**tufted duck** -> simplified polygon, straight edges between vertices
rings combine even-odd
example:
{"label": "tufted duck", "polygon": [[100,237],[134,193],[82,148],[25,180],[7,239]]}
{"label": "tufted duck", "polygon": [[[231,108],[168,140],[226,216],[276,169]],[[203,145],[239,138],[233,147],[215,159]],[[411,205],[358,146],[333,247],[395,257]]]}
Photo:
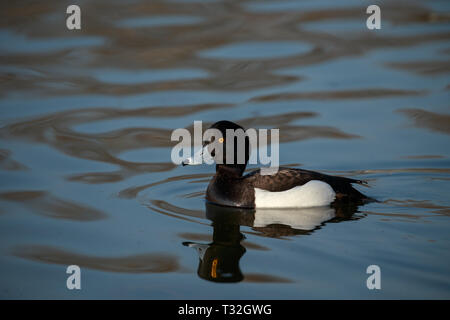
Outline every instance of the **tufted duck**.
{"label": "tufted duck", "polygon": [[[234,153],[235,161],[226,161],[226,152],[215,154],[214,149],[210,152],[216,163],[216,173],[209,183],[206,194],[207,201],[220,205],[245,208],[282,208],[327,206],[331,204],[355,203],[360,204],[374,200],[361,193],[352,186],[353,183],[362,185],[367,184],[365,181],[336,176],[328,175],[308,170],[280,167],[277,172],[271,175],[263,175],[259,169],[243,175],[249,158],[250,148],[248,137],[245,137],[245,163],[239,163],[237,143],[234,143]],[[230,121],[219,121],[212,125],[211,129],[218,129],[222,135],[220,141],[226,149],[226,129],[236,130],[244,128]],[[203,152],[208,152],[212,141],[204,142]],[[186,160],[182,165],[194,164],[192,160]]]}

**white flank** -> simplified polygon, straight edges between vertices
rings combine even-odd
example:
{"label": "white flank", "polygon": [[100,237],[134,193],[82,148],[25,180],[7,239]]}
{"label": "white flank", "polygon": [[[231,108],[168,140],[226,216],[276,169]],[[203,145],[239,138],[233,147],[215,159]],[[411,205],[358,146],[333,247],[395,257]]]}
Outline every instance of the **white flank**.
{"label": "white flank", "polygon": [[335,193],[331,186],[324,182],[316,180],[312,180],[305,184],[285,191],[275,192],[271,192],[263,189],[255,188],[255,204],[256,208],[298,208],[315,207],[326,206],[335,200]]}

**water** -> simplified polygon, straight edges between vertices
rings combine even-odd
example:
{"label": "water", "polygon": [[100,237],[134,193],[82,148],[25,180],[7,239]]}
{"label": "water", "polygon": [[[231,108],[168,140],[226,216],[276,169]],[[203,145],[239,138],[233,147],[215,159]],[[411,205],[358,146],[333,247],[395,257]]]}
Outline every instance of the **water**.
{"label": "water", "polygon": [[[113,1],[79,2],[82,12],[82,31],[68,31],[65,26],[66,7],[72,3],[43,1],[31,4],[2,3],[0,34],[0,298],[142,298],[146,299],[249,298],[282,299],[325,298],[450,298],[450,196],[450,115],[449,104],[450,4],[446,1],[377,1],[382,9],[382,30],[365,29],[367,1]],[[327,208],[246,212],[205,205],[204,195],[213,167],[176,167],[170,160],[172,129],[191,128],[195,119],[207,125],[224,118],[250,128],[280,128],[280,164],[368,180],[370,188],[357,187],[380,202],[337,210]],[[78,264],[82,271],[82,290],[66,289],[67,265]],[[381,290],[367,290],[367,266],[378,265],[381,269]]]}

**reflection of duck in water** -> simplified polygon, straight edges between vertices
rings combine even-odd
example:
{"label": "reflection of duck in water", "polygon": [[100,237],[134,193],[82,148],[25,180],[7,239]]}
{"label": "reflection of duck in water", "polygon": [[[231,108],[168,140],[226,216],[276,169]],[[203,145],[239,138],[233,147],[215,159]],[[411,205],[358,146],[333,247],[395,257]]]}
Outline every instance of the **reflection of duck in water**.
{"label": "reflection of duck in water", "polygon": [[[213,140],[204,142],[203,154],[211,151],[216,163],[216,173],[209,184],[206,195],[207,200],[213,203],[227,206],[247,208],[269,208],[308,207],[327,206],[331,204],[352,203],[362,203],[372,200],[353,188],[351,184],[365,184],[364,181],[341,177],[327,175],[312,171],[288,168],[280,168],[276,173],[269,175],[262,175],[260,169],[243,176],[250,154],[250,144],[248,136],[245,136],[245,163],[238,164],[238,159],[243,159],[242,155],[238,156],[238,150],[244,150],[238,146],[239,140],[234,138],[234,160],[232,164],[227,164],[226,152],[216,152],[211,148]],[[217,129],[223,135],[214,144],[223,143],[223,150],[226,150],[226,130],[244,129],[235,123],[227,121],[219,121],[212,125],[210,129]],[[187,159],[183,165],[196,163],[191,159]]]}
{"label": "reflection of duck in water", "polygon": [[288,209],[246,209],[221,206],[206,202],[206,217],[212,221],[213,230],[213,242],[208,244],[189,242],[183,242],[183,245],[196,249],[199,256],[198,276],[204,279],[216,282],[241,282],[244,278],[239,266],[239,261],[246,251],[240,242],[245,238],[240,231],[240,226],[249,226],[267,236],[276,237],[303,234],[307,235],[318,229],[323,222],[350,218],[357,206],[339,210],[335,208],[327,207]]}
{"label": "reflection of duck in water", "polygon": [[209,244],[204,244],[189,242],[185,242],[182,244],[197,250],[199,257],[198,275],[204,279],[216,282],[238,282],[243,280],[243,275],[239,267],[239,261],[246,251],[240,242],[244,237],[240,232],[240,224],[249,224],[253,219],[253,211],[219,206],[206,203],[206,217],[211,220],[214,229],[213,234],[213,242]]}
{"label": "reflection of duck in water", "polygon": [[264,208],[255,210],[255,218],[252,225],[253,229],[257,231],[265,236],[277,238],[281,237],[297,235],[308,235],[321,227],[324,222],[333,223],[350,220],[355,220],[362,217],[352,215],[357,212],[358,208],[357,204],[349,203],[344,204],[340,203],[336,203],[332,207],[328,206],[304,208]]}

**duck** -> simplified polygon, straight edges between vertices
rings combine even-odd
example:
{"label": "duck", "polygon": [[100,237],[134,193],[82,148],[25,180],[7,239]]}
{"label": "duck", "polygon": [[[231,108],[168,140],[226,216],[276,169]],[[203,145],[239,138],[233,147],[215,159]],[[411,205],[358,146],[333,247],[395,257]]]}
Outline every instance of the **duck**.
{"label": "duck", "polygon": [[[355,204],[360,205],[374,200],[354,188],[354,184],[368,186],[367,181],[338,176],[330,175],[308,170],[296,168],[280,167],[272,174],[262,174],[260,168],[244,174],[250,156],[250,147],[248,136],[245,136],[245,161],[237,161],[239,151],[243,152],[241,147],[238,151],[237,143],[234,143],[234,153],[235,161],[226,161],[226,152],[216,154],[213,149],[209,156],[216,162],[216,172],[209,182],[206,192],[206,201],[215,204],[224,206],[253,209],[272,208],[280,209],[285,208],[304,208]],[[223,150],[226,150],[227,139],[226,134],[227,130],[241,130],[245,131],[243,127],[231,121],[222,120],[213,124],[209,129],[217,129],[221,134],[220,143],[223,143]],[[202,153],[210,152],[208,148],[214,140],[203,142]],[[181,162],[183,166],[197,164],[190,157]]]}

